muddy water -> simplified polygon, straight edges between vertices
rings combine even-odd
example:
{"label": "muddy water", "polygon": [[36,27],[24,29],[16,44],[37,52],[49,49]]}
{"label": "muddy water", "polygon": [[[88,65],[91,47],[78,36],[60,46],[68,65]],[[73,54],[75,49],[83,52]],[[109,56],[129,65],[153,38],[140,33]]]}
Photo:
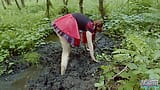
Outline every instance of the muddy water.
{"label": "muddy water", "polygon": [[[59,42],[51,42],[49,41],[59,40],[53,35],[51,35],[45,40],[49,43],[45,44],[44,44],[37,48],[36,52],[40,54],[41,55],[40,60],[40,65],[42,66],[36,67],[31,67],[27,69],[22,72],[3,78],[0,79],[1,80],[0,85],[0,90],[96,90],[95,86],[94,88],[94,83],[96,83],[99,77],[101,71],[100,70],[100,66],[103,65],[108,65],[108,63],[106,62],[94,63],[96,62],[91,61],[91,59],[88,52],[82,46],[77,48],[72,48],[72,52],[71,52],[69,61],[65,75],[61,76],[60,73],[60,61],[62,49]],[[98,53],[102,53],[110,54],[115,46],[116,45],[118,45],[110,39],[106,37],[102,34],[100,34],[97,41],[96,46],[95,52]]]}
{"label": "muddy water", "polygon": [[12,75],[10,75],[6,77],[0,78],[0,90],[28,90],[28,85],[27,87],[28,81],[29,80],[37,77],[40,73],[41,72],[43,71],[42,66],[33,66],[29,68],[23,71],[22,71],[19,73]]}
{"label": "muddy water", "polygon": [[57,36],[56,37],[55,33],[51,34],[45,39],[45,42],[55,42],[59,40]]}
{"label": "muddy water", "polygon": [[[28,84],[29,81],[33,79],[34,79],[38,78],[36,77],[39,76],[40,73],[44,73],[45,72],[45,68],[40,65],[36,66],[32,66],[26,69],[19,72],[18,70],[19,73],[13,74],[15,75],[10,75],[0,78],[0,90],[27,90],[29,89]],[[45,42],[53,42],[58,41],[57,35],[56,37],[54,34],[52,34],[48,36],[45,40]]]}

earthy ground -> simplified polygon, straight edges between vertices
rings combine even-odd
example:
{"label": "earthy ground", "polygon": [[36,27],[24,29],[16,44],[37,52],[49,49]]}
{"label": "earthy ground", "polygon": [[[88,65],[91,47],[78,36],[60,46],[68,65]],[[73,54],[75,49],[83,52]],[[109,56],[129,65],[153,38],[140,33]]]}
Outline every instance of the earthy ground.
{"label": "earthy ground", "polygon": [[[59,42],[50,43],[42,45],[35,50],[37,52],[41,55],[40,58],[40,63],[42,68],[39,69],[39,74],[35,74],[37,75],[31,78],[27,79],[26,78],[26,82],[25,87],[30,90],[96,90],[96,89],[93,84],[97,82],[101,71],[99,67],[102,65],[106,65],[109,63],[102,61],[98,63],[92,62],[88,52],[82,47],[76,48],[72,48],[72,52],[71,53],[70,58],[67,69],[65,75],[61,76],[60,73],[60,64],[61,52],[62,50]],[[102,53],[110,54],[115,46],[116,44],[117,46],[116,42],[114,42],[109,38],[108,38],[102,34],[97,38],[96,43],[96,51],[95,49],[96,54],[100,53],[104,52]],[[30,65],[18,65],[14,67],[15,72],[17,69],[17,71],[23,69]],[[3,77],[2,79],[6,78],[7,77]],[[18,89],[16,90],[20,90],[22,89]]]}

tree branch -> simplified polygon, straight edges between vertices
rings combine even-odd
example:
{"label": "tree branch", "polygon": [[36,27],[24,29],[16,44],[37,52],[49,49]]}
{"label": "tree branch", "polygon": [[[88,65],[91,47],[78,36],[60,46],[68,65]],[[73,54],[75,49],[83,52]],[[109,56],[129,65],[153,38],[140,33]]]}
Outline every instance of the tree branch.
{"label": "tree branch", "polygon": [[113,79],[119,75],[126,70],[127,70],[127,66],[125,66],[121,71],[112,77],[112,79]]}

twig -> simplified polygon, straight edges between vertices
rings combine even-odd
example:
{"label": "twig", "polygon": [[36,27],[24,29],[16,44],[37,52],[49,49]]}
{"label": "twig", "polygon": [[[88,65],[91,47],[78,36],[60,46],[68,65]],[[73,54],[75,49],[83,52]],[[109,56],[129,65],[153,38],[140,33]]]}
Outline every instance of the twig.
{"label": "twig", "polygon": [[95,44],[96,43],[103,37],[101,35],[101,37],[95,40]]}
{"label": "twig", "polygon": [[[110,79],[108,81],[106,84],[107,85],[110,81],[111,80],[112,80],[119,75],[126,70],[127,70],[128,67],[126,65],[120,72],[115,75]],[[109,87],[108,89],[110,90],[112,88]]]}
{"label": "twig", "polygon": [[112,79],[113,79],[119,75],[126,70],[127,70],[127,66],[125,66],[121,71],[112,77]]}

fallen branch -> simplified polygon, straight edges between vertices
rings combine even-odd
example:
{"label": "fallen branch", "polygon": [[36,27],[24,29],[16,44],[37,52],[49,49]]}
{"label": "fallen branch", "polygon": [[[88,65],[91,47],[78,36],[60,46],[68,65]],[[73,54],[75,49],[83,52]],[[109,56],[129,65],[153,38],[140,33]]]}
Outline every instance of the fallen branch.
{"label": "fallen branch", "polygon": [[128,66],[125,66],[120,72],[115,75],[110,79],[108,81],[109,83],[111,79],[112,80],[119,75],[126,70],[127,70]]}
{"label": "fallen branch", "polygon": [[121,71],[112,77],[112,79],[113,79],[119,75],[126,70],[127,70],[127,66],[125,66]]}

